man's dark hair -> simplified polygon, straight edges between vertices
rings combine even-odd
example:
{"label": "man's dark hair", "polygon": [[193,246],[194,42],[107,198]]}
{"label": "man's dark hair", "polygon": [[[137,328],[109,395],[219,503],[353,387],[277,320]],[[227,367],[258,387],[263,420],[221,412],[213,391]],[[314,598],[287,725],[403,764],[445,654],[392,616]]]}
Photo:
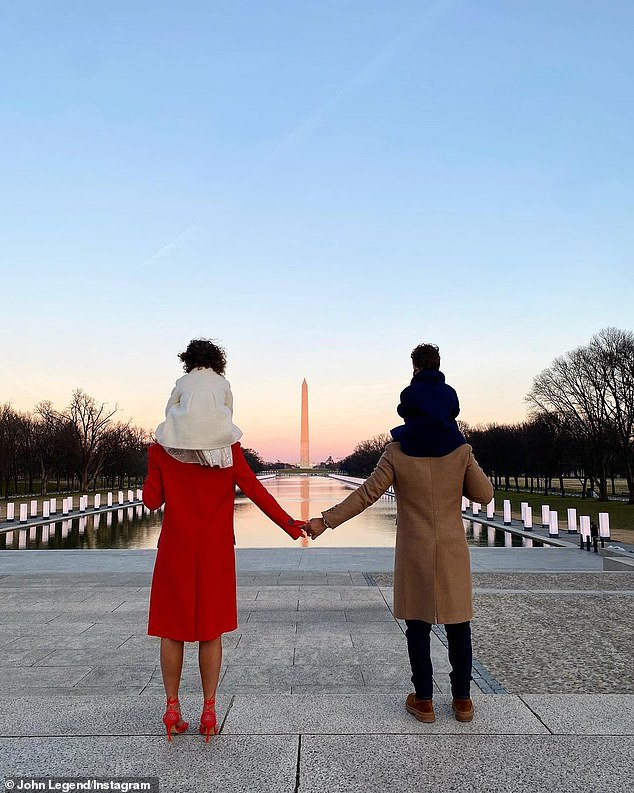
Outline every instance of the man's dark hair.
{"label": "man's dark hair", "polygon": [[219,375],[224,375],[226,364],[226,355],[225,350],[208,339],[195,339],[190,341],[186,350],[178,355],[179,359],[183,362],[184,368],[187,373],[198,367],[211,368]]}
{"label": "man's dark hair", "polygon": [[429,369],[438,370],[440,367],[440,360],[439,349],[436,345],[430,344],[420,344],[411,353],[412,362],[414,367],[422,370]]}

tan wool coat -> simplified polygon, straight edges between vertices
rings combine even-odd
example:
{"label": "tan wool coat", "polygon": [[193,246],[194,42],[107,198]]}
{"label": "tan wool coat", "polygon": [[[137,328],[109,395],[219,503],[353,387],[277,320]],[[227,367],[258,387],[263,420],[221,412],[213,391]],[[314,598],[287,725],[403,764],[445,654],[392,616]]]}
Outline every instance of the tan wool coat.
{"label": "tan wool coat", "polygon": [[400,619],[422,620],[429,623],[450,624],[468,621],[472,618],[472,593],[469,548],[466,541],[461,509],[461,496],[486,505],[493,496],[492,484],[477,463],[469,444],[464,444],[443,457],[414,457],[403,454],[398,443],[390,443],[371,476],[342,502],[322,513],[328,525],[334,528],[363,511],[393,485],[397,504],[397,522],[394,579],[394,616]]}

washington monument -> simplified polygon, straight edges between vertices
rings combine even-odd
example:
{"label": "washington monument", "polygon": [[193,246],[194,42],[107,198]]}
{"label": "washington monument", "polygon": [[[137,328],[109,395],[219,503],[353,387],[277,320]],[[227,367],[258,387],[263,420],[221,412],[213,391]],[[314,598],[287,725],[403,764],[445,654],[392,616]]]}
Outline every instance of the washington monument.
{"label": "washington monument", "polygon": [[301,423],[300,446],[300,468],[310,468],[309,440],[308,407],[308,389],[306,379],[302,381],[301,402]]}

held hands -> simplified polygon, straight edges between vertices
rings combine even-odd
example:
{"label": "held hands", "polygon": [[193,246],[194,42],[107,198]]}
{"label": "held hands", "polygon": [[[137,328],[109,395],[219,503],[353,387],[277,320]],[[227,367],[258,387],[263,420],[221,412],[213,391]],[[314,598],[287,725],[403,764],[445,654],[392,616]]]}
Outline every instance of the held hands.
{"label": "held hands", "polygon": [[324,532],[327,528],[322,518],[313,518],[308,521],[308,523],[304,526],[304,530],[307,536],[314,540]]}
{"label": "held hands", "polygon": [[303,536],[314,540],[324,532],[328,528],[325,524],[323,518],[313,518],[306,522],[296,520],[292,521],[293,527],[300,530]]}

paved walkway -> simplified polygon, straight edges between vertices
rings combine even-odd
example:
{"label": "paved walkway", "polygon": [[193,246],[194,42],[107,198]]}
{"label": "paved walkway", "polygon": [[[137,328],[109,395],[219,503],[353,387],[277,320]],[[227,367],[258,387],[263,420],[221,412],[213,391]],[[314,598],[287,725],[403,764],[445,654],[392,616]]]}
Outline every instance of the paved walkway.
{"label": "paved walkway", "polygon": [[188,644],[181,694],[184,715],[193,722],[189,732],[167,743],[161,722],[163,694],[158,665],[158,640],[145,635],[152,551],[5,551],[0,554],[0,682],[0,776],[159,776],[162,791],[201,791],[289,793],[428,791],[622,793],[634,775],[634,679],[631,661],[634,576],[627,572],[603,572],[603,557],[571,549],[472,549],[476,611],[474,623],[474,697],[477,713],[472,724],[460,724],[451,717],[446,653],[440,628],[433,636],[437,721],[423,725],[405,712],[402,701],[411,687],[403,625],[390,614],[393,549],[323,549],[238,549],[239,629],[224,637],[224,657],[218,701],[222,732],[206,746],[194,729],[201,704],[194,646]]}

